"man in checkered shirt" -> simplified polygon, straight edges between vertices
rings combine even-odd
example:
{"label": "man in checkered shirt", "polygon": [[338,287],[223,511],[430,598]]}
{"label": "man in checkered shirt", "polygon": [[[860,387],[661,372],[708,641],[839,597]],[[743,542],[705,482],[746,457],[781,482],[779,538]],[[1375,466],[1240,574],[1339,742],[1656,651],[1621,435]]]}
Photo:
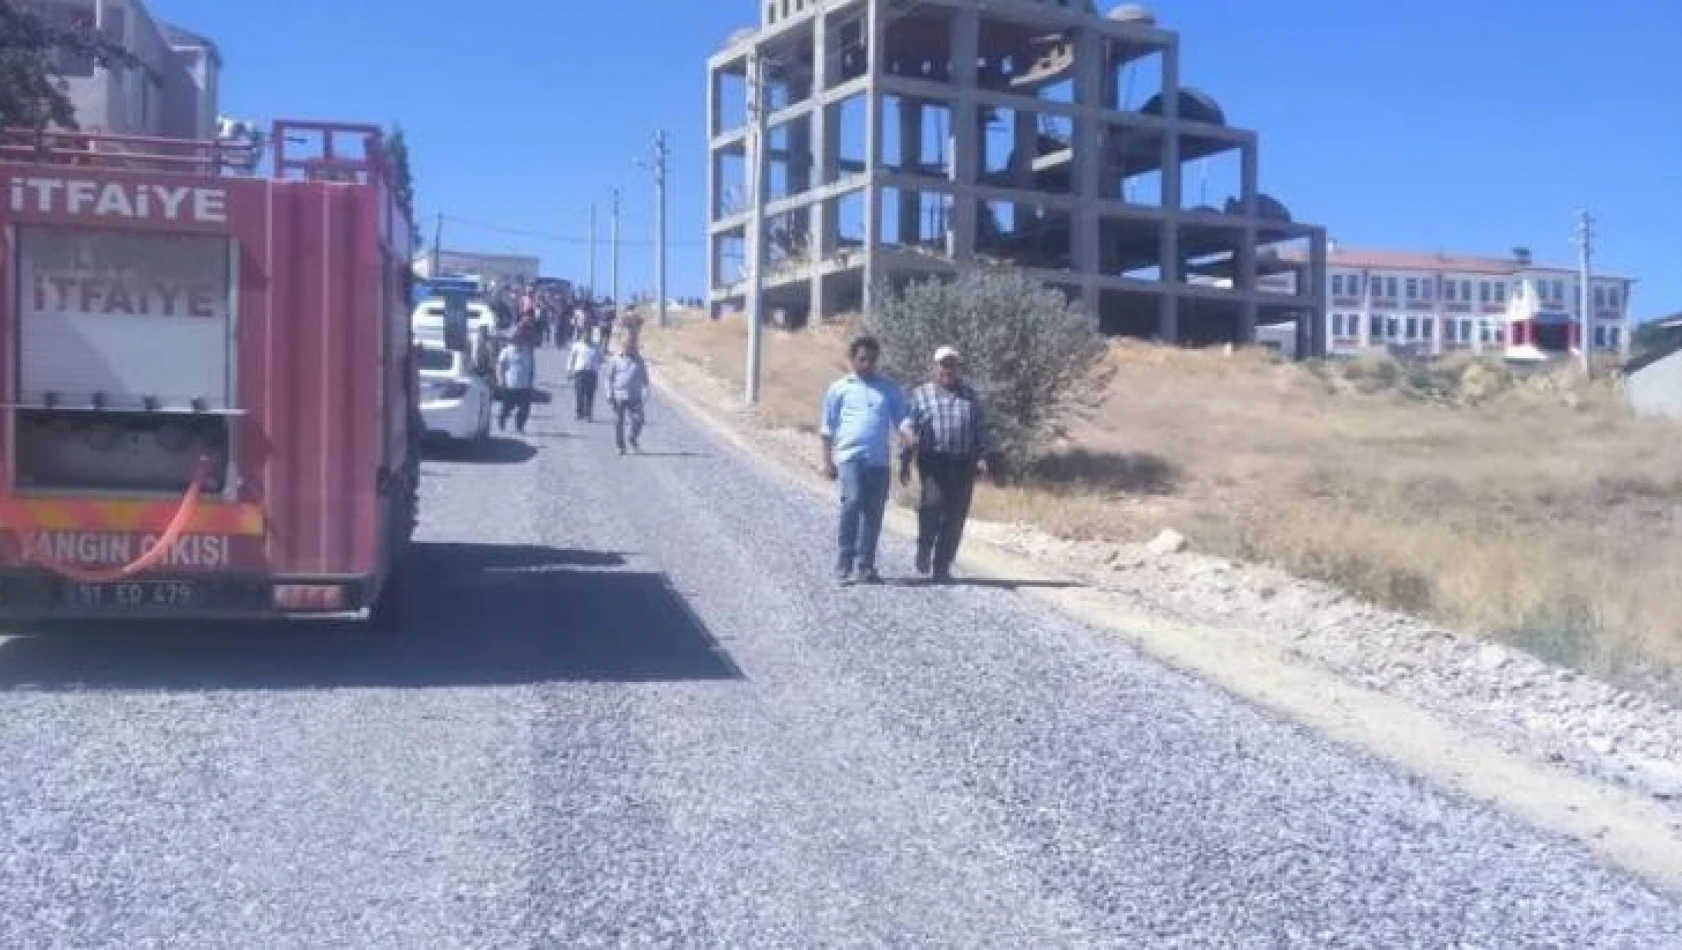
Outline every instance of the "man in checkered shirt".
{"label": "man in checkered shirt", "polygon": [[[913,391],[903,431],[916,446],[905,451],[908,457],[914,450],[921,483],[916,567],[920,575],[932,575],[936,583],[949,582],[972,501],[976,477],[988,475],[986,417],[976,392],[960,380],[961,356],[955,348],[943,345],[935,352],[933,377]],[[909,482],[909,465],[901,464],[901,483]]]}

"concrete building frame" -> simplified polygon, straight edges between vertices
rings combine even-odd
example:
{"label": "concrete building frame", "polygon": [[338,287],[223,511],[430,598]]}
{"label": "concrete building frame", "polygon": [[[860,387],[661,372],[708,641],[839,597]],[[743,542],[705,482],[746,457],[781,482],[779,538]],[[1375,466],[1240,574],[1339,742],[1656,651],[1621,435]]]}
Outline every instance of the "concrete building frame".
{"label": "concrete building frame", "polygon": [[[1014,266],[1066,292],[1097,316],[1105,332],[1181,344],[1254,343],[1257,326],[1294,322],[1303,355],[1325,353],[1327,240],[1325,229],[1292,221],[1284,206],[1259,190],[1259,136],[1228,124],[1214,100],[1180,83],[1180,38],[1139,7],[1125,6],[1103,15],[1085,0],[764,0],[761,26],[737,32],[708,62],[708,301],[714,315],[745,302],[747,230],[759,218],[765,306],[795,325],[869,307],[873,295],[911,280],[985,266]],[[1215,156],[1237,157],[1237,192],[1218,207],[1186,198],[1187,167]],[[1139,75],[1155,81],[1156,94],[1135,107],[1124,87]],[[749,101],[764,103],[764,155],[759,155]],[[1008,133],[1008,161],[993,160],[989,132]],[[756,195],[744,193],[759,161],[765,173]],[[748,76],[766,77],[759,96],[749,96]],[[863,132],[847,147],[849,116]],[[842,233],[848,210],[862,233]]]}

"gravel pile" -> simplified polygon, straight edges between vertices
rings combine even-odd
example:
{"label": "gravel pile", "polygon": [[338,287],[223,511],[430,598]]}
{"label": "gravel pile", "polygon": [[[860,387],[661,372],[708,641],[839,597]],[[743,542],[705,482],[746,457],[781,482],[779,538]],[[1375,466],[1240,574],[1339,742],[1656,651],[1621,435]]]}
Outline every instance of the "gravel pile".
{"label": "gravel pile", "polygon": [[1673,803],[1682,822],[1682,710],[1653,693],[1616,687],[1504,645],[1475,640],[1399,613],[1364,604],[1327,585],[1291,577],[1280,571],[1187,552],[1184,538],[1167,534],[1146,546],[1067,542],[1024,525],[979,525],[977,534],[1026,556],[1057,563],[1137,607],[1271,641],[1287,649],[1291,655],[1355,681],[1451,716],[1514,748],[1641,791],[1659,801]]}

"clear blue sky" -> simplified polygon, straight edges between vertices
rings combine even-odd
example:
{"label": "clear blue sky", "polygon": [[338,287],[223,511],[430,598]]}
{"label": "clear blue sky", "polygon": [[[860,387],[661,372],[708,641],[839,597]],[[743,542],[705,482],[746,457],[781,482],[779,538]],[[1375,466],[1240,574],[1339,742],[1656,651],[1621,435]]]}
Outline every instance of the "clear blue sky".
{"label": "clear blue sky", "polygon": [[[1633,302],[1639,318],[1682,310],[1682,1],[1606,0],[1592,4],[1528,0],[1283,0],[1161,0],[1153,5],[1163,26],[1182,32],[1184,81],[1214,95],[1233,123],[1261,131],[1261,187],[1347,245],[1494,253],[1529,245],[1540,261],[1572,263],[1574,212],[1584,206],[1599,216],[1599,267],[1640,279]],[[623,284],[628,291],[652,284],[652,185],[633,160],[648,153],[656,127],[672,132],[673,293],[702,293],[705,161],[704,62],[734,28],[757,21],[757,0],[405,0],[401,3],[366,0],[150,0],[155,14],[215,37],[226,57],[223,111],[248,118],[319,117],[403,124],[414,150],[420,210],[575,239],[563,242],[451,225],[445,245],[540,253],[550,274],[582,277],[590,201],[605,205],[612,186],[625,190]]]}

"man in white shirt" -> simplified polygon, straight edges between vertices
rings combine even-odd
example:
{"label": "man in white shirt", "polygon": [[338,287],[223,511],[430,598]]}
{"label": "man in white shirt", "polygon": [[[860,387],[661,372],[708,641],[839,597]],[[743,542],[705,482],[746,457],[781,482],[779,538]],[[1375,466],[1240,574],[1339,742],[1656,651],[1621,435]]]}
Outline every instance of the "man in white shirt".
{"label": "man in white shirt", "polygon": [[593,341],[587,335],[577,338],[569,350],[567,372],[574,386],[576,407],[576,419],[583,421],[593,421],[593,408],[601,360],[600,352]]}

